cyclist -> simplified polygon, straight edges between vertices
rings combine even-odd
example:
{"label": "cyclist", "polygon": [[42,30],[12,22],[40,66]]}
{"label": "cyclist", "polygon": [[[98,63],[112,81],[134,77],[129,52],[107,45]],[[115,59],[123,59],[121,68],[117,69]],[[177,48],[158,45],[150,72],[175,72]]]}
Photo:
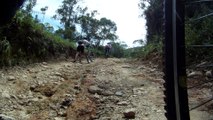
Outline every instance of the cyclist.
{"label": "cyclist", "polygon": [[[83,40],[79,40],[78,43],[77,50],[74,61],[75,63],[78,58],[80,63],[81,63],[82,56],[85,55],[86,58],[88,63],[92,62],[92,60],[90,56],[90,49],[91,45],[89,41],[85,38]],[[85,50],[86,48],[88,52],[86,53],[88,54],[85,54]]]}
{"label": "cyclist", "polygon": [[85,49],[83,42],[84,41],[79,40],[81,41],[78,41],[77,51],[75,57],[74,61],[75,63],[78,58],[79,60],[80,64],[81,63],[81,59],[83,54],[84,54],[84,47]]}
{"label": "cyclist", "polygon": [[112,46],[111,47],[111,43],[107,43],[107,45],[105,45],[105,57],[108,58],[109,56],[110,50]]}

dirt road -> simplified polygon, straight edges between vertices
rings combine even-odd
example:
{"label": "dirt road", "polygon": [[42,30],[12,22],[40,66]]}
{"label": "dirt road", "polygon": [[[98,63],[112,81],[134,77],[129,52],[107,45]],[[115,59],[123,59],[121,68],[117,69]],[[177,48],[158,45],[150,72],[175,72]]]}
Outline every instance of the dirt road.
{"label": "dirt road", "polygon": [[[124,59],[118,59],[110,58],[108,59],[97,59],[93,62],[89,64],[85,62],[82,64],[69,62],[71,60],[58,62],[48,62],[38,63],[22,67],[15,67],[8,69],[4,69],[0,70],[0,117],[4,120],[120,120],[133,118],[136,120],[166,120],[164,114],[163,87],[162,72],[159,71],[155,65],[149,64],[143,64]],[[192,120],[205,120],[208,113],[202,117],[197,117]],[[202,112],[195,112],[194,114],[200,113]]]}

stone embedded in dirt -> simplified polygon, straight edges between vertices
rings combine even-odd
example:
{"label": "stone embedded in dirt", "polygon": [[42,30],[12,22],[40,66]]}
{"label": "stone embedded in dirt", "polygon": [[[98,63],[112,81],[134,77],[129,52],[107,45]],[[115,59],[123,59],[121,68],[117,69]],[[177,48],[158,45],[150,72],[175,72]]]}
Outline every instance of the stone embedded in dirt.
{"label": "stone embedded in dirt", "polygon": [[8,116],[1,114],[0,115],[0,120],[15,120],[15,119],[9,116]]}
{"label": "stone embedded in dirt", "polygon": [[126,65],[124,66],[121,67],[123,68],[132,68],[130,66]]}
{"label": "stone embedded in dirt", "polygon": [[42,62],[43,65],[47,65],[47,62]]}
{"label": "stone embedded in dirt", "polygon": [[208,70],[210,71],[207,71],[205,72],[205,76],[209,78],[213,77],[212,75],[212,71]]}
{"label": "stone embedded in dirt", "polygon": [[135,108],[129,108],[131,109],[126,109],[123,113],[125,118],[130,119],[134,119],[135,118],[135,114],[136,110]]}
{"label": "stone embedded in dirt", "polygon": [[70,106],[73,101],[73,98],[66,98],[62,101],[61,105],[64,106]]}
{"label": "stone embedded in dirt", "polygon": [[97,93],[98,94],[102,93],[102,89],[101,89],[98,87],[93,85],[94,86],[90,86],[88,89],[89,93],[93,94]]}
{"label": "stone embedded in dirt", "polygon": [[113,92],[109,91],[102,91],[100,94],[104,96],[109,96],[113,95]]}
{"label": "stone embedded in dirt", "polygon": [[74,89],[78,90],[82,90],[81,89],[80,85],[74,85]]}
{"label": "stone embedded in dirt", "polygon": [[23,78],[27,78],[27,75],[22,75]]}
{"label": "stone embedded in dirt", "polygon": [[194,71],[190,73],[186,76],[189,77],[202,76],[204,74],[200,71]]}
{"label": "stone embedded in dirt", "polygon": [[86,73],[90,73],[92,71],[88,69],[86,71],[85,69]]}
{"label": "stone embedded in dirt", "polygon": [[8,76],[7,80],[8,78],[8,81],[12,81],[17,79],[13,76]]}
{"label": "stone embedded in dirt", "polygon": [[64,120],[66,118],[62,117],[55,117],[54,120]]}
{"label": "stone embedded in dirt", "polygon": [[37,76],[36,75],[32,75],[32,78],[37,78]]}
{"label": "stone embedded in dirt", "polygon": [[111,120],[113,118],[109,117],[102,117],[102,120]]}
{"label": "stone embedded in dirt", "polygon": [[95,95],[93,97],[96,99],[100,99],[100,97],[96,92]]}
{"label": "stone embedded in dirt", "polygon": [[39,86],[34,84],[30,86],[30,90],[35,92],[39,92],[34,90],[37,88],[35,87],[37,87]]}
{"label": "stone embedded in dirt", "polygon": [[62,77],[62,74],[58,72],[55,72],[54,75],[61,77]]}
{"label": "stone embedded in dirt", "polygon": [[127,101],[121,101],[117,103],[117,105],[126,106],[129,104]]}
{"label": "stone embedded in dirt", "polygon": [[145,92],[145,88],[141,87],[142,88],[133,88],[133,94],[136,95],[140,95],[145,93],[144,90]]}
{"label": "stone embedded in dirt", "polygon": [[67,112],[65,110],[61,109],[57,112],[58,116],[62,117],[66,117],[67,116]]}
{"label": "stone embedded in dirt", "polygon": [[118,91],[114,94],[117,96],[123,96],[123,92],[122,91]]}
{"label": "stone embedded in dirt", "polygon": [[10,97],[9,91],[3,91],[1,94],[1,99],[2,97],[5,98],[10,99],[11,95]]}

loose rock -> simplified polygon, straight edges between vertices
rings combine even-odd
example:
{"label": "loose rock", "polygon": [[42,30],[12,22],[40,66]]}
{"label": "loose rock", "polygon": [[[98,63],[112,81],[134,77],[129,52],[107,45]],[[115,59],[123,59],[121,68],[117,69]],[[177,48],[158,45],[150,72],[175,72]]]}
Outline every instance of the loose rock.
{"label": "loose rock", "polygon": [[132,108],[128,109],[126,109],[123,113],[125,118],[130,119],[134,119],[135,117],[135,113],[136,109]]}

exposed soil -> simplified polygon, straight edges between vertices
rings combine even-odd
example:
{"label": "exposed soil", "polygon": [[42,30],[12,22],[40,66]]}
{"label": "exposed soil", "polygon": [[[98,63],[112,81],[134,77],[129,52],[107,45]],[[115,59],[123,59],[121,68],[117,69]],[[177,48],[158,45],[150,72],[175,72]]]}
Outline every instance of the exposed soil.
{"label": "exposed soil", "polygon": [[[163,73],[159,70],[159,66],[155,65],[150,62],[142,62],[125,59],[120,59],[111,58],[107,59],[97,59],[88,65],[84,60],[82,64],[78,63],[72,63],[71,60],[66,61],[37,63],[22,67],[17,66],[12,68],[2,69],[0,71],[0,119],[7,120],[124,120],[128,119],[143,120],[166,120],[164,113],[165,113],[164,106],[165,104],[163,100]],[[213,115],[209,111],[208,106],[191,111],[191,120],[213,120]],[[201,95],[199,96],[193,95],[190,102],[194,104],[199,104]],[[204,89],[203,92],[211,93],[208,89]]]}

